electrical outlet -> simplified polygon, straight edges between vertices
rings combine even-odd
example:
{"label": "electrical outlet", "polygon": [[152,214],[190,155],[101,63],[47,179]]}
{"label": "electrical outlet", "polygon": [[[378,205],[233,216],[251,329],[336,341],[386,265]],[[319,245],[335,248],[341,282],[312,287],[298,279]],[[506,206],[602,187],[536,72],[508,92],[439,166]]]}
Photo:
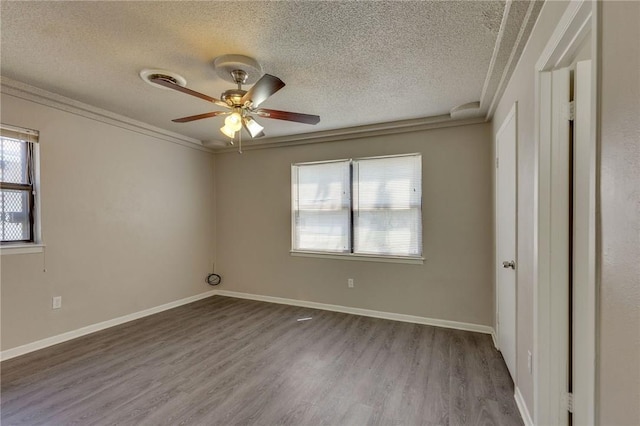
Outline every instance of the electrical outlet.
{"label": "electrical outlet", "polygon": [[527,364],[529,373],[532,374],[532,367],[533,369],[532,360],[532,355],[531,351],[528,351],[528,353]]}
{"label": "electrical outlet", "polygon": [[62,305],[62,297],[60,296],[54,296],[52,300],[52,309],[60,309]]}
{"label": "electrical outlet", "polygon": [[350,278],[348,280],[348,288],[354,288],[354,279]]}

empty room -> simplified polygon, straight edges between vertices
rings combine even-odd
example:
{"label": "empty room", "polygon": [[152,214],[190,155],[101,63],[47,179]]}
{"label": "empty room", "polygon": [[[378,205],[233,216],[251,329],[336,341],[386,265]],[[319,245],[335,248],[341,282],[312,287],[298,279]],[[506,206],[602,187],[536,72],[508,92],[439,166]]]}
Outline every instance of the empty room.
{"label": "empty room", "polygon": [[639,425],[640,419],[640,2],[596,1],[14,1],[0,0],[0,425]]}

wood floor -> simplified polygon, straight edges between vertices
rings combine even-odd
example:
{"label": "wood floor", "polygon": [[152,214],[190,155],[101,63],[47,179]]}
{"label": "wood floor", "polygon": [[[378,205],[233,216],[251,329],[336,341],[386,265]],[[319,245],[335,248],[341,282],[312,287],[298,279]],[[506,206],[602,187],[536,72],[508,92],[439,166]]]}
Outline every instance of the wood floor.
{"label": "wood floor", "polygon": [[[283,305],[215,296],[1,363],[1,425],[270,425],[290,424],[295,425],[522,425],[513,397],[513,386],[503,360],[487,335]],[[313,317],[307,321],[296,321],[305,317]]]}

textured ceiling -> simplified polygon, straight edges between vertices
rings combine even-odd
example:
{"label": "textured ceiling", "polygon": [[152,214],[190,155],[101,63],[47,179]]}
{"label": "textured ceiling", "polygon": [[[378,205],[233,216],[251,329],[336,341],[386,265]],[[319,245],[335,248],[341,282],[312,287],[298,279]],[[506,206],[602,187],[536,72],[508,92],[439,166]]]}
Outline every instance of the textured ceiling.
{"label": "textured ceiling", "polygon": [[232,85],[218,77],[211,62],[222,54],[244,54],[258,59],[266,73],[278,76],[288,85],[263,103],[262,107],[321,115],[321,122],[315,126],[259,118],[268,137],[273,137],[447,114],[455,106],[480,101],[479,115],[486,113],[500,84],[515,62],[539,9],[528,2],[479,1],[361,2],[317,2],[313,1],[245,2],[128,1],[124,2],[1,2],[1,72],[2,76],[200,140],[224,139],[218,130],[223,118],[213,118],[185,124],[172,123],[170,119],[219,109],[203,101],[175,92],[158,89],[144,83],[137,74],[144,68],[163,68],[186,77],[187,87],[217,97]]}

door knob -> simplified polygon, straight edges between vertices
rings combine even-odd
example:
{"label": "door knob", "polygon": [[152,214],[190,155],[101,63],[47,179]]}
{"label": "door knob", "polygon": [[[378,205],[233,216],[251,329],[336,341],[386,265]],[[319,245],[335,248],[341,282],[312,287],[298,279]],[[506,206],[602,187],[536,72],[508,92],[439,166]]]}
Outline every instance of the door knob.
{"label": "door knob", "polygon": [[515,270],[515,261],[511,260],[512,261],[503,261],[503,263],[502,263],[504,268],[511,268]]}

